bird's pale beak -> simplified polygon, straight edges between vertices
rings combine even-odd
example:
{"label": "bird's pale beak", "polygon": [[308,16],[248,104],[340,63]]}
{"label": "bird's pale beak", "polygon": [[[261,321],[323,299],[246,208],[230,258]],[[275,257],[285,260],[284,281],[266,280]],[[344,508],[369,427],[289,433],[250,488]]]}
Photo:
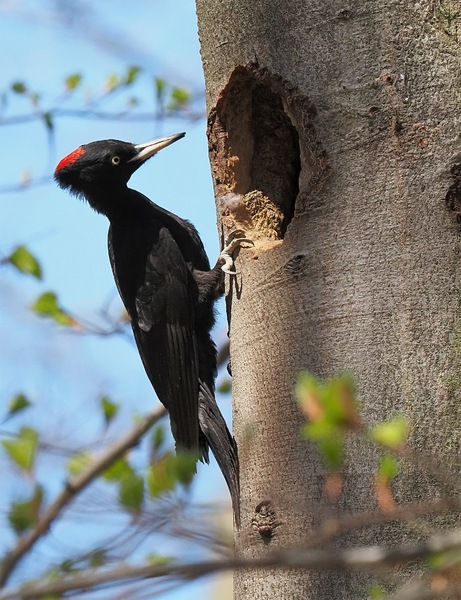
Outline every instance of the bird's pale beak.
{"label": "bird's pale beak", "polygon": [[183,132],[166,137],[159,138],[140,144],[134,146],[138,153],[127,162],[137,162],[142,163],[157,153],[157,152],[184,137],[186,133]]}

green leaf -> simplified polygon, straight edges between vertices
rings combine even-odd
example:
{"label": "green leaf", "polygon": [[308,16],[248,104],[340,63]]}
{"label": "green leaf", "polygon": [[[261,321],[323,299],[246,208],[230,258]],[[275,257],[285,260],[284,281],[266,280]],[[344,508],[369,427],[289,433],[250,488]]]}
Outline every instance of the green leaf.
{"label": "green leaf", "polygon": [[105,480],[110,481],[120,481],[122,478],[136,474],[133,469],[126,458],[127,457],[121,457],[115,461],[103,472],[103,476]]}
{"label": "green leaf", "polygon": [[34,107],[37,107],[40,101],[40,95],[37,93],[31,93],[30,92],[29,97]]}
{"label": "green leaf", "polygon": [[382,477],[387,480],[392,479],[398,475],[400,468],[397,460],[392,455],[386,454],[381,457],[379,462],[378,469],[378,475]]}
{"label": "green leaf", "polygon": [[78,87],[82,80],[82,75],[79,73],[75,73],[73,74],[68,76],[65,80],[65,86],[68,91],[70,91],[74,90]]}
{"label": "green leaf", "polygon": [[107,551],[101,547],[90,552],[88,559],[88,563],[91,568],[95,568],[100,567],[107,564],[108,560]]}
{"label": "green leaf", "polygon": [[329,471],[337,472],[343,467],[345,456],[345,435],[348,430],[355,430],[360,427],[360,423],[355,396],[355,386],[353,380],[349,374],[343,374],[324,381],[320,380],[309,373],[301,373],[298,378],[295,390],[296,399],[301,410],[307,419],[307,423],[302,427],[302,433],[305,438],[316,442],[318,450]]}
{"label": "green leaf", "polygon": [[140,67],[136,66],[130,66],[125,77],[124,84],[127,86],[131,85],[136,79],[139,74],[141,70]]}
{"label": "green leaf", "polygon": [[372,585],[369,590],[369,596],[370,600],[384,600],[386,594],[385,590],[382,586],[378,585]]}
{"label": "green leaf", "polygon": [[143,477],[132,472],[131,474],[125,476],[120,480],[119,491],[119,500],[122,505],[129,510],[138,511],[142,506],[144,499],[144,481]]}
{"label": "green leaf", "polygon": [[156,96],[157,100],[161,100],[165,97],[164,96],[166,89],[166,85],[167,83],[165,79],[161,78],[155,78],[154,81]]}
{"label": "green leaf", "polygon": [[70,475],[77,476],[84,472],[88,468],[91,463],[91,457],[88,453],[82,452],[71,457],[67,462],[67,469]]}
{"label": "green leaf", "polygon": [[322,421],[309,422],[304,425],[302,429],[303,434],[306,439],[314,441],[320,441],[326,438],[333,436],[337,431],[337,427],[324,420],[320,420]]}
{"label": "green leaf", "polygon": [[150,466],[147,477],[148,490],[152,497],[157,497],[174,489],[176,485],[176,480],[170,470],[169,465],[172,456],[171,454],[167,454],[154,464]]}
{"label": "green leaf", "polygon": [[11,416],[20,412],[31,406],[31,402],[28,399],[24,394],[16,394],[10,401],[8,408],[8,415]]}
{"label": "green leaf", "polygon": [[113,92],[116,88],[120,87],[121,83],[122,83],[120,77],[116,74],[111,74],[107,79],[105,83],[105,87],[108,93]]}
{"label": "green leaf", "polygon": [[38,297],[31,307],[34,312],[43,317],[49,317],[62,326],[71,326],[76,324],[75,320],[69,315],[59,306],[57,296],[54,292],[48,291]]}
{"label": "green leaf", "polygon": [[53,116],[52,118],[52,113],[48,111],[42,113],[42,117],[46,127],[49,131],[53,131],[54,127]]}
{"label": "green leaf", "polygon": [[25,84],[23,82],[17,81],[18,82],[14,82],[11,86],[12,91],[18,94],[24,94],[27,92],[27,88]]}
{"label": "green leaf", "polygon": [[62,561],[59,565],[59,571],[62,573],[67,574],[76,572],[78,570],[76,567],[75,561],[73,559],[67,558]]}
{"label": "green leaf", "polygon": [[444,552],[434,553],[427,558],[427,562],[430,569],[434,571],[451,569],[455,568],[459,569],[461,561],[461,551],[458,547]]}
{"label": "green leaf", "polygon": [[389,448],[395,450],[402,446],[405,442],[408,436],[409,428],[407,420],[401,416],[395,416],[395,417],[386,422],[378,424],[369,430],[369,434],[372,440],[373,440],[379,444]]}
{"label": "green leaf", "polygon": [[298,377],[295,389],[295,397],[304,415],[312,422],[325,422],[332,426],[353,429],[359,427],[359,420],[355,395],[355,383],[349,374],[343,374],[324,381],[320,380],[309,373],[301,373]]}
{"label": "green leaf", "polygon": [[38,435],[35,429],[27,427],[22,427],[17,438],[13,440],[3,440],[2,444],[10,459],[26,471],[31,471],[34,465],[38,443]]}
{"label": "green leaf", "polygon": [[155,451],[159,450],[162,445],[164,444],[165,438],[165,430],[163,426],[159,425],[154,430],[152,434],[152,446],[154,451]]}
{"label": "green leaf", "polygon": [[327,437],[318,442],[318,446],[320,453],[328,469],[332,471],[337,472],[343,468],[345,452],[344,451],[344,441],[343,436],[339,435]]}
{"label": "green leaf", "polygon": [[36,484],[32,497],[26,501],[18,502],[13,502],[8,513],[8,520],[10,525],[17,534],[21,534],[30,529],[37,523],[39,516],[40,510],[43,500],[43,487]]}
{"label": "green leaf", "polygon": [[12,527],[16,534],[21,534],[32,528],[35,522],[35,515],[31,512],[30,502],[13,502],[8,513],[8,520],[11,527]]}
{"label": "green leaf", "polygon": [[179,452],[175,454],[167,453],[159,460],[155,464],[151,465],[147,477],[148,488],[151,496],[156,497],[172,490],[179,484],[187,486],[191,483],[196,470],[196,464],[198,457],[197,453],[183,452]]}
{"label": "green leaf", "polygon": [[196,464],[199,457],[197,453],[180,451],[172,457],[171,466],[175,479],[180,483],[187,486],[192,482],[196,469]]}
{"label": "green leaf", "polygon": [[58,303],[57,296],[54,292],[46,292],[39,296],[36,300],[32,307],[34,311],[41,315],[48,316],[52,316],[56,312],[60,310]]}
{"label": "green leaf", "polygon": [[217,388],[217,391],[222,394],[230,394],[232,390],[232,382],[230,378],[224,378],[219,384]]}
{"label": "green leaf", "polygon": [[105,396],[100,399],[100,403],[105,421],[107,427],[113,419],[117,414],[119,410],[119,404],[113,402],[107,397]]}
{"label": "green leaf", "polygon": [[165,566],[172,563],[174,559],[174,558],[170,556],[166,556],[153,553],[150,553],[150,554],[146,556],[146,560],[149,564],[159,566]]}
{"label": "green leaf", "polygon": [[170,102],[168,104],[167,108],[170,110],[178,110],[183,108],[187,105],[190,100],[190,92],[183,88],[176,87],[172,89]]}
{"label": "green leaf", "polygon": [[30,274],[38,279],[42,279],[42,270],[39,262],[26,247],[21,245],[16,247],[12,254],[8,258],[8,262],[14,266],[18,270],[23,273]]}

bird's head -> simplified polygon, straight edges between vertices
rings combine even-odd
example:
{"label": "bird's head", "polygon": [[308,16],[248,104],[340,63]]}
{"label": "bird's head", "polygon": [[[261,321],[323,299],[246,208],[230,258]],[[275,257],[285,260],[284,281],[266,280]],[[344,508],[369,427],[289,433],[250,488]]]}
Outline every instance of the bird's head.
{"label": "bird's head", "polygon": [[56,167],[54,177],[60,188],[67,189],[73,194],[84,197],[98,210],[103,211],[96,201],[102,195],[110,195],[124,188],[131,176],[143,163],[165,147],[184,137],[184,132],[137,145],[113,139],[93,142],[79,147],[61,160]]}

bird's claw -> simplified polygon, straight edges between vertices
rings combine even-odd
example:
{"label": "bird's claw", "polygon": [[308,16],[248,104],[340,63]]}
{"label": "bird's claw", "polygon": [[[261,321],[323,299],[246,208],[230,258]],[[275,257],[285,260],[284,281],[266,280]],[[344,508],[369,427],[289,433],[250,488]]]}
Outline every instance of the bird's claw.
{"label": "bird's claw", "polygon": [[228,237],[226,241],[226,245],[220,253],[220,258],[224,263],[221,268],[227,275],[236,275],[237,271],[233,270],[234,262],[232,254],[237,248],[244,247],[244,244],[255,245],[251,239],[244,237],[245,232],[241,230],[234,230]]}

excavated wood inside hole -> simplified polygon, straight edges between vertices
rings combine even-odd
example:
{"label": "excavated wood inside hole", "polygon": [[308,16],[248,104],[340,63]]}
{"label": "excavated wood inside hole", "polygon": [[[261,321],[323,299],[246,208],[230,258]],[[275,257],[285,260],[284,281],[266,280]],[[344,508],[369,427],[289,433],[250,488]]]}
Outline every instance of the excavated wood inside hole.
{"label": "excavated wood inside hole", "polygon": [[235,70],[210,115],[208,131],[211,157],[223,221],[228,228],[243,227],[255,239],[282,239],[288,225],[293,216],[298,191],[301,167],[299,138],[298,133],[284,107],[287,100],[284,93],[283,83],[270,77],[269,73],[259,71],[254,67],[240,67]]}

